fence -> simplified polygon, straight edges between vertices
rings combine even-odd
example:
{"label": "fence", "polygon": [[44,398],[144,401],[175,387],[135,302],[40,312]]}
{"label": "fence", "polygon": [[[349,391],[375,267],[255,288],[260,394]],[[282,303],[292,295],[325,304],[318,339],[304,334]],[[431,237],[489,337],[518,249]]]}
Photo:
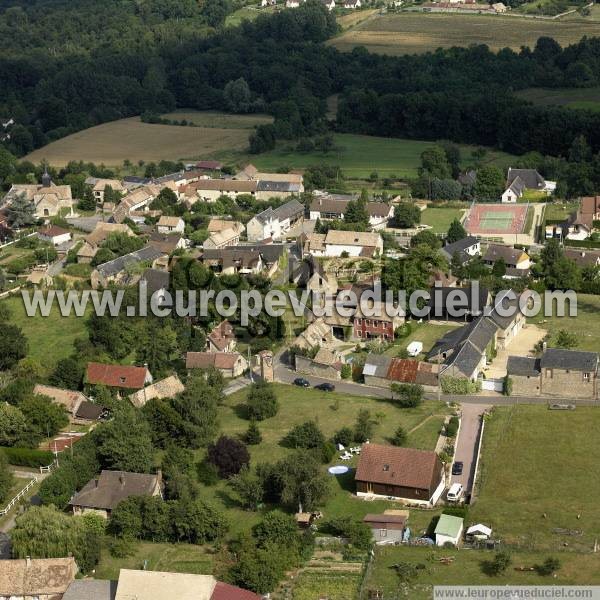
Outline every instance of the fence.
{"label": "fence", "polygon": [[13,507],[27,492],[32,487],[37,483],[38,479],[34,476],[28,484],[10,501],[4,509],[0,510],[0,516],[6,515]]}
{"label": "fence", "polygon": [[39,467],[41,475],[42,474],[51,472],[53,468],[58,467],[58,461],[56,458],[54,461],[47,466],[41,466]]}

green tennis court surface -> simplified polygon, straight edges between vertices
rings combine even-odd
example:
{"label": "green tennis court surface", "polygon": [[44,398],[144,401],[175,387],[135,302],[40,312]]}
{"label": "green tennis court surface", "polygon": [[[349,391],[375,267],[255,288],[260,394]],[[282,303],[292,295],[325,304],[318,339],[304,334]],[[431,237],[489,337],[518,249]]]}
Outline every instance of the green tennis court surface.
{"label": "green tennis court surface", "polygon": [[480,229],[492,229],[507,230],[511,229],[514,216],[512,213],[499,214],[499,213],[490,211],[483,214],[480,223]]}

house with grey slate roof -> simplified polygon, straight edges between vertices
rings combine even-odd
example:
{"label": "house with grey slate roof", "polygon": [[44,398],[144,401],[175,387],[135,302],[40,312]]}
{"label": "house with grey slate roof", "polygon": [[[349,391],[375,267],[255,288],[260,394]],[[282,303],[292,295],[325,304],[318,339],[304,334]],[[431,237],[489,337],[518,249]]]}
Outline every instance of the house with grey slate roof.
{"label": "house with grey slate roof", "polygon": [[512,382],[512,394],[517,395],[529,396],[564,397],[568,398],[596,400],[598,396],[597,384],[599,356],[594,352],[549,348],[538,358],[509,356],[507,366],[507,372]]}

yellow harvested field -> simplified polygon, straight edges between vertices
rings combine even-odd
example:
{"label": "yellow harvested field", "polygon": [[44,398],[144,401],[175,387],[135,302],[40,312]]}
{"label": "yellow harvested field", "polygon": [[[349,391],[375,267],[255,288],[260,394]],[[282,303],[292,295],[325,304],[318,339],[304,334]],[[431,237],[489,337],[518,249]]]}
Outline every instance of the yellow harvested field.
{"label": "yellow harvested field", "polygon": [[440,47],[446,48],[456,46],[466,47],[472,44],[486,44],[494,51],[508,46],[516,50],[524,45],[533,47],[540,36],[551,36],[563,46],[579,41],[585,35],[589,36],[598,35],[598,23],[590,20],[578,19],[559,21],[541,20],[521,17],[449,14],[401,13],[378,16],[356,26],[329,41],[331,45],[342,51],[349,51],[358,46],[365,46],[369,51],[382,54],[397,55],[431,52]]}
{"label": "yellow harvested field", "polygon": [[343,30],[353,27],[369,18],[378,12],[374,9],[367,9],[369,10],[354,11],[344,15],[339,16],[336,20]]}
{"label": "yellow harvested field", "polygon": [[140,160],[147,161],[193,159],[205,156],[219,151],[246,148],[251,128],[197,127],[174,126],[142,123],[138,116],[99,125],[76,133],[51,143],[27,155],[24,159],[37,163],[45,160],[54,166],[60,167],[73,160],[82,160],[110,166],[120,166],[126,158],[135,163]]}

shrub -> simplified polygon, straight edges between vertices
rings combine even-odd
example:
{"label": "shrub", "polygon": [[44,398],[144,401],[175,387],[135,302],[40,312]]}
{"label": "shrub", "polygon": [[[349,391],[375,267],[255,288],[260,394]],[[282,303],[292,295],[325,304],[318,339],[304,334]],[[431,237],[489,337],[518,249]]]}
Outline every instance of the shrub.
{"label": "shrub", "polygon": [[20,466],[32,468],[38,468],[41,466],[47,466],[54,461],[54,456],[52,452],[26,448],[2,447],[0,450],[4,453],[8,460],[9,464],[16,466]]}
{"label": "shrub", "polygon": [[414,408],[419,406],[423,401],[424,390],[422,386],[417,384],[400,384],[395,383],[391,385],[392,394],[398,397],[392,399],[400,408]]}
{"label": "shrub", "polygon": [[262,441],[262,436],[259,429],[257,424],[255,421],[251,421],[246,432],[244,436],[244,440],[247,445],[259,445]]}
{"label": "shrub", "polygon": [[349,446],[352,442],[354,438],[354,433],[352,429],[348,427],[343,427],[334,434],[333,439],[334,444],[340,444],[344,446]]}
{"label": "shrub", "polygon": [[364,443],[372,437],[374,425],[369,409],[361,409],[358,414],[354,430],[353,437],[354,441],[360,443]]}
{"label": "shrub", "polygon": [[461,395],[465,395],[477,393],[481,390],[481,381],[473,382],[467,379],[455,377],[446,376],[441,378],[441,386],[443,394]]}
{"label": "shrub", "polygon": [[219,476],[218,471],[215,465],[207,461],[203,461],[197,464],[197,475],[200,482],[209,487],[215,485],[219,480]]}
{"label": "shrub", "polygon": [[336,454],[336,449],[335,445],[331,442],[324,442],[321,448],[321,459],[324,464],[328,463],[333,459]]}
{"label": "shrub", "polygon": [[368,550],[372,544],[372,537],[370,528],[364,523],[359,521],[355,521],[349,517],[340,517],[329,521],[322,527],[334,535],[347,538],[352,545],[362,550]]}
{"label": "shrub", "polygon": [[511,558],[509,553],[505,551],[497,551],[493,559],[484,563],[483,567],[486,573],[493,576],[497,576],[505,572],[509,566],[511,562]]}
{"label": "shrub", "polygon": [[341,372],[341,378],[344,379],[350,379],[352,376],[352,365],[347,363],[346,363],[342,365]]}
{"label": "shrub", "polygon": [[407,433],[405,429],[400,425],[396,430],[393,436],[390,441],[395,446],[405,446],[407,439]]}
{"label": "shrub", "polygon": [[503,391],[503,395],[507,396],[511,396],[512,394],[513,385],[513,381],[507,374],[504,379]]}
{"label": "shrub", "polygon": [[445,426],[445,432],[446,436],[451,438],[456,437],[459,427],[459,420],[457,416],[453,416]]}
{"label": "shrub", "polygon": [[277,414],[279,408],[279,404],[272,385],[263,381],[252,384],[247,396],[247,407],[248,417],[257,421],[261,421],[273,417]]}
{"label": "shrub", "polygon": [[468,515],[468,507],[463,505],[464,506],[450,506],[443,509],[442,514],[445,514],[462,518],[466,520]]}
{"label": "shrub", "polygon": [[314,421],[308,421],[302,424],[294,426],[282,440],[283,445],[290,448],[301,448],[310,449],[322,446],[325,441],[325,439],[322,433]]}
{"label": "shrub", "polygon": [[109,551],[112,557],[121,559],[130,557],[134,555],[136,551],[136,546],[135,542],[131,539],[127,538],[115,538],[110,541],[109,546]]}
{"label": "shrub", "polygon": [[544,576],[548,576],[552,575],[559,570],[561,565],[560,560],[554,557],[549,557],[540,565],[536,565],[535,568],[538,574]]}
{"label": "shrub", "polygon": [[250,460],[250,455],[245,445],[239,440],[222,435],[216,442],[209,445],[207,452],[207,461],[215,466],[220,477],[225,479],[237,474],[245,466],[249,464]]}

